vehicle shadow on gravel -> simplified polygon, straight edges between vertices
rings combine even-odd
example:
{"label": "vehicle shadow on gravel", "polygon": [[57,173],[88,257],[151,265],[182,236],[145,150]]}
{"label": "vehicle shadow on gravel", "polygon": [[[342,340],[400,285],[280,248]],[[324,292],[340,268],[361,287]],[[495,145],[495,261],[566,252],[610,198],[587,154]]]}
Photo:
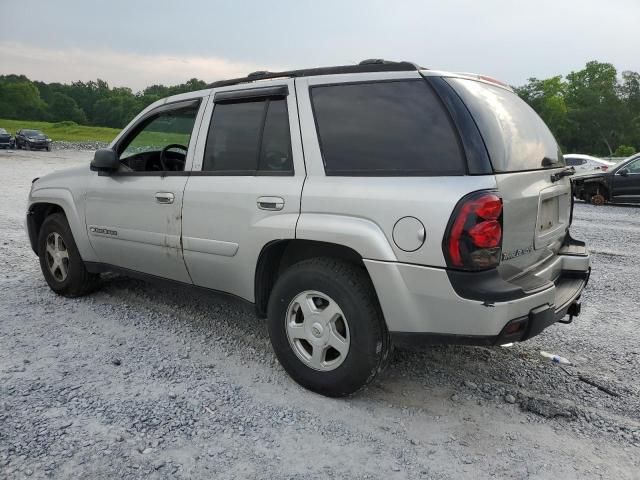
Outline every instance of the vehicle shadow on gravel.
{"label": "vehicle shadow on gravel", "polygon": [[[432,346],[422,352],[394,350],[387,369],[364,391],[350,398],[356,401],[430,410],[439,410],[444,400],[452,404],[469,402],[501,408],[509,404],[518,405],[521,411],[552,419],[589,419],[593,408],[609,406],[613,416],[618,409],[615,404],[617,399],[580,380],[577,373],[569,368],[555,366],[542,359],[535,344],[528,342],[508,347]],[[111,274],[104,276],[100,295],[111,296],[110,302],[136,308],[142,321],[160,322],[158,326],[171,329],[181,328],[189,332],[190,342],[214,346],[226,355],[235,357],[255,370],[265,368],[278,377],[278,383],[293,383],[278,364],[272,351],[265,322],[256,316],[251,305],[233,297],[166,282],[149,282]],[[608,412],[599,412],[599,418],[607,417]],[[591,401],[592,396],[600,397],[597,404]]]}

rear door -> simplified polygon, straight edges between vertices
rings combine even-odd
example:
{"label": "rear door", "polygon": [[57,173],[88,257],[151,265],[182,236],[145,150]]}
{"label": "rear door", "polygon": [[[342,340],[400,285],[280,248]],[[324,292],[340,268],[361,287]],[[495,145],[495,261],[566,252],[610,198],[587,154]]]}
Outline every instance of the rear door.
{"label": "rear door", "polygon": [[614,201],[635,203],[640,202],[640,156],[636,159],[630,161],[617,169],[612,180],[612,197]]}
{"label": "rear door", "polygon": [[503,198],[503,247],[501,267],[508,266],[517,268],[514,272],[527,269],[557,253],[569,227],[571,203],[571,189],[569,176],[559,178],[556,174],[567,168],[556,141],[548,128],[536,113],[512,91],[497,85],[469,79],[449,78],[449,82],[462,98],[476,121],[487,146],[496,177],[497,187]]}
{"label": "rear door", "polygon": [[255,268],[262,248],[271,241],[294,238],[300,207],[300,199],[305,173],[300,136],[294,82],[283,79],[258,84],[239,85],[218,89],[211,95],[204,117],[197,148],[194,169],[185,190],[183,213],[183,248],[185,261],[193,282],[197,285],[234,294],[253,301]]}

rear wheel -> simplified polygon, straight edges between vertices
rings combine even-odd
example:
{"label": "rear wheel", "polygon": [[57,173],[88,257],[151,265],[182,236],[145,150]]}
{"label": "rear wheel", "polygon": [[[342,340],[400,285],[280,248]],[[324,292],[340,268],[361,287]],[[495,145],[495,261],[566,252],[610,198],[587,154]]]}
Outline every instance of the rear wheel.
{"label": "rear wheel", "polygon": [[294,380],[304,387],[321,394],[334,397],[344,396],[355,392],[370,382],[385,366],[390,350],[390,340],[372,284],[364,269],[343,261],[327,258],[315,258],[296,264],[283,273],[276,283],[270,297],[268,309],[268,321],[270,338],[277,357],[284,368]]}
{"label": "rear wheel", "polygon": [[41,269],[48,284],[53,291],[61,295],[71,297],[81,296],[93,290],[97,285],[100,275],[88,273],[77,248],[67,221],[64,215],[57,213],[49,216],[45,219],[40,230],[38,241],[38,247]]}

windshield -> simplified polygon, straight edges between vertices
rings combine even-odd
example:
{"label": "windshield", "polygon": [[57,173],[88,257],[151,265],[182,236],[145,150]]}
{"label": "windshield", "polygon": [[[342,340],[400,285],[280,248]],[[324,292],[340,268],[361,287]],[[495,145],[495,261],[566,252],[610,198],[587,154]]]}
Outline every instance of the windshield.
{"label": "windshield", "polygon": [[483,137],[495,172],[499,173],[554,168],[565,166],[565,162],[555,139],[546,125],[532,108],[511,91],[497,86],[469,79],[450,78],[446,79],[454,88],[468,107]]}
{"label": "windshield", "polygon": [[40,131],[36,130],[23,130],[23,134],[29,136],[43,135],[44,134]]}

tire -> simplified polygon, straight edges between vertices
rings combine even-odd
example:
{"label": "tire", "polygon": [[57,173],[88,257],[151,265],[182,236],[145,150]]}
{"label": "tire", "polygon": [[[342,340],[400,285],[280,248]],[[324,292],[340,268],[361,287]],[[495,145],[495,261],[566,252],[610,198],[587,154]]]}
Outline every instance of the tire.
{"label": "tire", "polygon": [[[68,297],[75,297],[84,295],[94,290],[99,282],[99,275],[88,272],[79,253],[66,218],[63,214],[55,213],[45,219],[40,230],[38,240],[38,248],[41,270],[49,287],[57,294]],[[48,245],[55,248],[54,244],[58,246],[57,250],[62,254],[57,265],[63,265],[51,269],[50,265],[55,264],[55,260],[48,249]],[[62,239],[62,245],[57,243],[58,239]],[[66,261],[64,256],[66,251]]]}
{"label": "tire", "polygon": [[32,150],[31,146],[27,143],[25,145],[25,149],[28,151]]}
{"label": "tire", "polygon": [[[385,367],[390,354],[391,342],[373,286],[364,268],[337,259],[327,258],[312,258],[293,265],[278,278],[270,296],[268,306],[268,328],[271,342],[278,360],[290,376],[303,387],[328,397],[339,397],[352,394],[370,383]],[[290,328],[293,324],[313,342],[322,342],[329,336],[335,341],[335,332],[349,348],[344,355],[330,346],[321,346],[319,368],[312,367],[310,362],[316,347],[306,339],[290,340]],[[327,301],[333,310],[341,312],[329,317],[338,319],[331,325],[322,323],[323,310],[306,316],[291,312],[303,309],[304,301],[297,303],[301,297],[312,300],[306,307],[313,309]],[[318,320],[311,325],[310,319]]]}
{"label": "tire", "polygon": [[597,206],[604,205],[606,201],[605,197],[601,194],[597,193],[593,195],[592,195],[590,199],[590,203]]}
{"label": "tire", "polygon": [[51,147],[49,146],[47,146],[46,149],[46,151],[50,152],[51,151]]}

